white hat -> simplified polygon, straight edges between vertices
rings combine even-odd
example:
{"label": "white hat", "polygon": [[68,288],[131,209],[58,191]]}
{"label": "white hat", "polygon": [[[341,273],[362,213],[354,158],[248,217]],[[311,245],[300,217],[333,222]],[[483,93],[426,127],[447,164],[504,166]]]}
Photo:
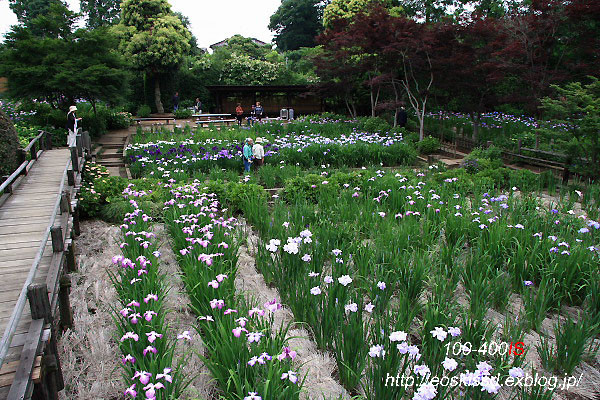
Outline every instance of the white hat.
{"label": "white hat", "polygon": [[72,106],[70,106],[69,111],[72,112],[77,111],[77,107],[74,105]]}
{"label": "white hat", "polygon": [[263,138],[261,137],[259,137],[256,139],[256,143],[261,143],[263,142]]}

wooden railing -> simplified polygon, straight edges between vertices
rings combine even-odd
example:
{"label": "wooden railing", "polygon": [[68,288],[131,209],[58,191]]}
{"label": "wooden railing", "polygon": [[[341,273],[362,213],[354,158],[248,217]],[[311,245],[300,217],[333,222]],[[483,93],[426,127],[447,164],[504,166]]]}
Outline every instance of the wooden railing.
{"label": "wooden railing", "polygon": [[[3,181],[0,187],[0,193],[3,193],[0,197],[0,206],[6,201],[20,181],[22,177],[26,175],[33,166],[39,157],[44,151],[52,148],[51,135],[45,131],[41,131],[24,149],[19,150],[21,164],[17,168],[11,175],[3,177]],[[27,160],[27,155],[28,151],[31,159]]]}
{"label": "wooden railing", "polygon": [[[30,376],[39,347],[46,335],[46,325],[51,321],[58,304],[61,305],[61,322],[71,315],[63,315],[63,304],[69,304],[68,293],[60,290],[61,276],[64,266],[66,253],[67,270],[73,271],[75,267],[74,257],[75,253],[70,237],[71,228],[77,236],[79,229],[77,200],[70,200],[76,197],[84,156],[89,155],[89,148],[84,148],[83,143],[89,144],[89,134],[77,135],[77,146],[71,148],[71,156],[65,166],[50,220],[41,239],[41,243],[29,271],[0,343],[0,367],[2,366],[10,348],[15,331],[22,316],[27,300],[30,304],[32,322],[27,335],[25,351],[30,351],[30,357],[22,359],[9,393],[9,398],[22,398],[31,388]],[[32,159],[21,164],[17,169],[0,187],[4,190],[11,187],[25,170],[27,173],[44,150],[48,148],[47,133],[42,132],[24,149],[31,152]],[[41,285],[33,283],[46,247],[51,240],[53,253],[46,283]],[[51,353],[56,352],[55,334],[52,334]],[[61,373],[59,381],[50,386],[59,387],[63,384]],[[59,215],[67,218],[60,218],[60,223],[55,226]],[[37,150],[37,142],[44,144]],[[10,196],[12,189],[4,195]],[[57,359],[55,354],[50,355]]]}

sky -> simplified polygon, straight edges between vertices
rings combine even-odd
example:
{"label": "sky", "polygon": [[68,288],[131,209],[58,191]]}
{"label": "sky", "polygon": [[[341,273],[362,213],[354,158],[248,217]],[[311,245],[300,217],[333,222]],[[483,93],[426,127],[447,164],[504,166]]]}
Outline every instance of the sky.
{"label": "sky", "polygon": [[[192,33],[197,37],[199,47],[206,48],[213,44],[237,34],[258,39],[270,43],[273,38],[273,32],[268,30],[269,18],[277,9],[281,3],[281,0],[175,0],[170,0],[173,11],[179,11],[190,19]],[[8,0],[0,0],[0,40],[4,41],[4,34],[10,30],[11,25],[18,23],[16,17],[10,9]],[[79,12],[79,0],[66,0],[71,10]]]}

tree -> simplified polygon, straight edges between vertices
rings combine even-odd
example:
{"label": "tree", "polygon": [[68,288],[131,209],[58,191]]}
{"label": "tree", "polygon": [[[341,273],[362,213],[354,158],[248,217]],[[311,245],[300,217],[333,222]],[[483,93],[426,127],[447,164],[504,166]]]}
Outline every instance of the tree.
{"label": "tree", "polygon": [[600,79],[590,76],[591,83],[585,84],[578,82],[569,83],[563,87],[552,85],[557,95],[553,98],[547,97],[541,100],[541,107],[552,117],[557,118],[556,122],[568,128],[574,139],[574,144],[579,148],[578,152],[592,162],[587,172],[593,177],[597,178],[600,174]]}
{"label": "tree", "polygon": [[445,77],[436,84],[437,91],[446,102],[451,110],[468,113],[473,123],[473,139],[477,141],[482,113],[494,110],[499,103],[500,97],[497,89],[499,68],[499,61],[495,56],[498,25],[498,21],[492,18],[476,18],[466,23],[459,24],[447,23],[441,23],[436,26],[436,48],[433,54],[435,72]]}
{"label": "tree", "polygon": [[153,75],[155,84],[155,100],[156,108],[159,113],[164,113],[161,97],[160,81],[162,75],[173,72],[183,60],[184,56],[189,52],[191,35],[177,16],[172,13],[168,0],[123,0],[122,5],[122,19],[119,25],[115,26],[115,30],[121,37],[121,49],[136,69]]}
{"label": "tree", "polygon": [[120,8],[121,0],[80,0],[80,6],[81,12],[87,15],[87,26],[92,29],[100,27],[107,27],[118,23],[121,9]]}
{"label": "tree", "polygon": [[60,0],[9,0],[9,6],[16,15],[19,22],[23,25],[28,25],[33,20],[39,16],[46,14],[49,11],[52,4],[58,4],[66,7],[65,3]]}
{"label": "tree", "polygon": [[333,21],[341,19],[352,20],[357,14],[368,12],[370,8],[374,7],[377,2],[385,6],[390,7],[393,5],[392,0],[332,0],[330,4],[325,7],[323,14],[323,24],[326,28],[332,26]]}
{"label": "tree", "polygon": [[[117,43],[116,38],[104,29],[98,29],[93,31],[79,30],[74,33],[70,32],[72,13],[62,5],[55,5],[48,15],[37,17],[30,22],[30,27],[16,26],[7,35],[5,44],[0,61],[0,74],[7,77],[9,94],[15,99],[44,99],[56,108],[65,108],[78,98],[87,98],[93,105],[97,100],[114,101],[122,96],[126,75],[121,57],[113,50]],[[43,32],[43,36],[36,36],[33,32]],[[62,15],[59,11],[58,7],[62,7]]]}
{"label": "tree", "polygon": [[302,47],[315,47],[315,37],[319,34],[322,29],[322,19],[324,4],[321,0],[282,0],[282,3],[276,12],[271,16],[270,20],[269,29],[275,32],[275,42],[278,48],[283,51],[296,50]]}

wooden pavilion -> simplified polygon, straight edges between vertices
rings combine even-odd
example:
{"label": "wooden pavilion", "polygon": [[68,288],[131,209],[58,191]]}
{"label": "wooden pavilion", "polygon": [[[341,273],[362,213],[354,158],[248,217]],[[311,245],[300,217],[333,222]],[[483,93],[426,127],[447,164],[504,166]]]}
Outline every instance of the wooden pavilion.
{"label": "wooden pavilion", "polygon": [[319,96],[311,91],[308,85],[249,86],[235,86],[221,85],[219,86],[208,86],[207,88],[211,94],[215,107],[214,113],[235,113],[237,103],[241,103],[246,113],[249,113],[252,104],[260,101],[268,116],[279,116],[281,108],[293,108],[295,115],[306,114],[313,114],[323,112],[323,99]]}

